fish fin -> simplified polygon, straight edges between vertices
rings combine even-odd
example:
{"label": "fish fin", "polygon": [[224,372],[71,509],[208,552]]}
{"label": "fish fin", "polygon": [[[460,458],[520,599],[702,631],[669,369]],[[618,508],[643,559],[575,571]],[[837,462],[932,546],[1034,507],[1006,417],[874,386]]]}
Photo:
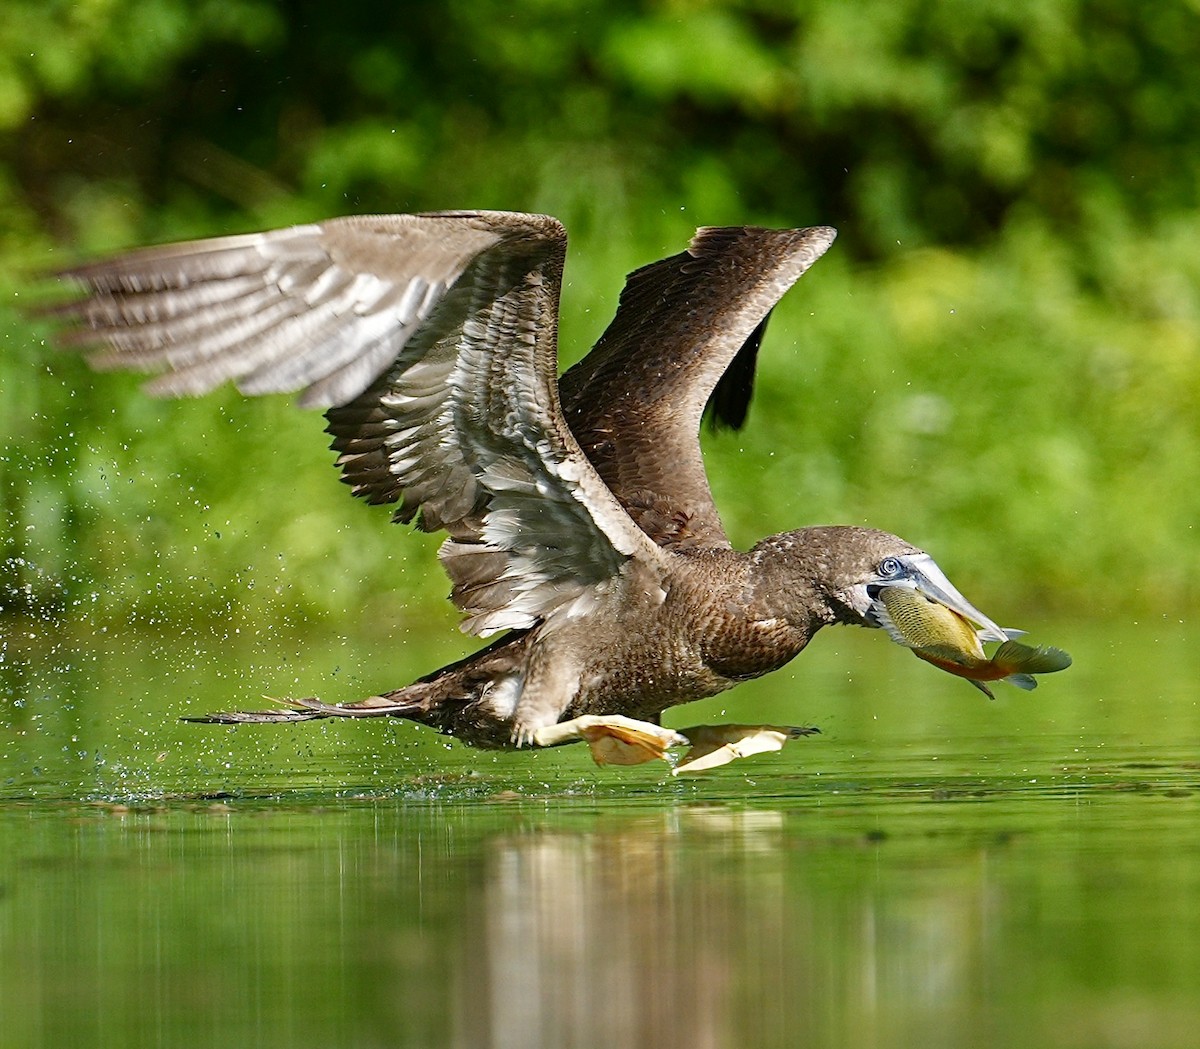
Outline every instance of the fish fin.
{"label": "fish fin", "polygon": [[1037,688],[1037,681],[1032,675],[1024,673],[1014,673],[1004,678],[1003,680],[1017,687],[1027,691],[1031,691]]}
{"label": "fish fin", "polygon": [[1007,641],[996,650],[992,657],[992,662],[1011,669],[1014,674],[1024,675],[1056,672],[1065,669],[1071,665],[1071,657],[1063,650],[1053,647],[1033,647],[1014,641]]}
{"label": "fish fin", "polygon": [[894,623],[881,601],[876,601],[872,603],[871,612],[879,626],[886,631],[892,641],[908,649],[913,647]]}
{"label": "fish fin", "polygon": [[994,694],[988,685],[981,681],[970,678],[966,678],[970,684],[985,694],[989,700],[994,700],[995,698]]}

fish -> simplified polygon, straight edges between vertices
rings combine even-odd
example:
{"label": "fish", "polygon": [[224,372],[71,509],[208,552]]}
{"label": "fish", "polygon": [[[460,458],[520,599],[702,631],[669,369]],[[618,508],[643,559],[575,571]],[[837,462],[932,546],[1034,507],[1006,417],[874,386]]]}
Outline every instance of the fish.
{"label": "fish", "polygon": [[945,671],[967,679],[990,698],[995,696],[985,682],[1005,681],[1021,689],[1032,690],[1038,685],[1033,675],[1061,671],[1071,665],[1071,657],[1063,650],[1050,646],[1031,646],[1015,640],[1022,632],[1014,630],[1004,630],[1005,639],[989,657],[984,651],[980,630],[966,617],[913,587],[890,586],[880,588],[874,595],[872,610],[875,618],[896,642],[909,648],[920,658]]}

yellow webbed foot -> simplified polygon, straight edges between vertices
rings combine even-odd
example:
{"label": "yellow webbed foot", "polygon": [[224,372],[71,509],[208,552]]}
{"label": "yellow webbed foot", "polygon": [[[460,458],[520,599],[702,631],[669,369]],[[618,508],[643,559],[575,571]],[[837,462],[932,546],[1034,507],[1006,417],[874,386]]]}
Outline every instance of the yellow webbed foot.
{"label": "yellow webbed foot", "polygon": [[635,765],[658,759],[670,762],[669,749],[674,746],[690,746],[682,762],[673,769],[673,774],[695,773],[718,767],[739,758],[780,750],[790,740],[818,733],[818,728],[763,725],[703,725],[677,731],[619,715],[604,716],[584,715],[574,719],[538,729],[530,741],[541,746],[552,746],[579,740],[587,742],[596,763],[600,765]]}
{"label": "yellow webbed foot", "polygon": [[793,739],[819,733],[819,729],[812,727],[731,724],[697,726],[681,730],[692,745],[681,763],[672,770],[674,775],[699,772],[718,767],[737,759],[757,754],[781,750],[786,743]]}
{"label": "yellow webbed foot", "polygon": [[668,760],[667,750],[672,746],[686,744],[688,740],[673,730],[619,715],[602,716],[584,715],[577,718],[540,729],[534,735],[534,742],[543,746],[551,746],[579,739],[586,741],[597,764],[634,765],[657,759]]}

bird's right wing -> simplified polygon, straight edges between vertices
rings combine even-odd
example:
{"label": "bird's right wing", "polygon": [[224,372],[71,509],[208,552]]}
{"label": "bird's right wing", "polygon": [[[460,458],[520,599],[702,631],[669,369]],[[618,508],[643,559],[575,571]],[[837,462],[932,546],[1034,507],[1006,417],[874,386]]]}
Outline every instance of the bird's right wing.
{"label": "bird's right wing", "polygon": [[655,563],[662,554],[635,525],[584,457],[561,416],[556,376],[557,314],[566,239],[562,226],[550,217],[496,212],[349,217],[281,230],[159,247],[73,268],[62,275],[83,285],[86,294],[52,311],[80,324],[65,341],[104,346],[91,358],[98,366],[162,372],[149,391],[172,396],[205,392],[231,380],[246,394],[301,391],[301,405],[325,407],[344,479],[373,503],[398,503],[397,519],[451,532],[440,556],[453,584],[452,598],[466,614],[464,629],[481,634],[530,626],[553,611],[595,598],[596,588],[618,584],[629,558]]}
{"label": "bird's right wing", "polygon": [[573,433],[605,482],[646,532],[663,546],[729,546],[705,476],[698,435],[703,412],[717,390],[714,409],[735,425],[745,412],[755,356],[767,315],[791,285],[824,253],[837,235],[828,226],[791,230],[731,227],[698,229],[687,251],[636,270],[629,276],[614,319],[590,354],[563,376],[561,386],[564,411]]}

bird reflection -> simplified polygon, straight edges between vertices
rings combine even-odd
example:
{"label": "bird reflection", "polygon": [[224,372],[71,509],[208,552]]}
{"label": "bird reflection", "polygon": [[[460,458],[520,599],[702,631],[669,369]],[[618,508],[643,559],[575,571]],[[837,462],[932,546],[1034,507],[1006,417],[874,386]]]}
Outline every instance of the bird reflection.
{"label": "bird reflection", "polygon": [[971,1012],[991,896],[987,883],[901,884],[877,870],[881,847],[867,838],[827,841],[798,839],[781,812],[685,809],[581,833],[535,831],[497,836],[486,844],[481,884],[464,908],[455,1002],[455,1045],[476,1049],[562,1049],[610,1046],[702,1049],[744,1044],[792,1046],[850,1032],[886,1045],[901,1031],[927,1045],[943,1044],[947,1020]]}
{"label": "bird reflection", "polygon": [[[688,1046],[697,1049],[725,1044],[732,971],[729,948],[745,934],[745,914],[728,877],[711,880],[680,876],[677,839],[662,832],[662,819],[609,832],[575,835],[555,833],[499,838],[492,842],[477,928],[482,942],[468,944],[466,967],[468,994],[460,996],[462,1045],[504,1047],[629,1046]],[[698,828],[722,828],[744,847],[754,837],[776,838],[783,820],[777,812],[733,813],[697,811],[671,815],[667,820]],[[755,936],[777,934],[784,899],[778,882],[773,890],[755,893]]]}

